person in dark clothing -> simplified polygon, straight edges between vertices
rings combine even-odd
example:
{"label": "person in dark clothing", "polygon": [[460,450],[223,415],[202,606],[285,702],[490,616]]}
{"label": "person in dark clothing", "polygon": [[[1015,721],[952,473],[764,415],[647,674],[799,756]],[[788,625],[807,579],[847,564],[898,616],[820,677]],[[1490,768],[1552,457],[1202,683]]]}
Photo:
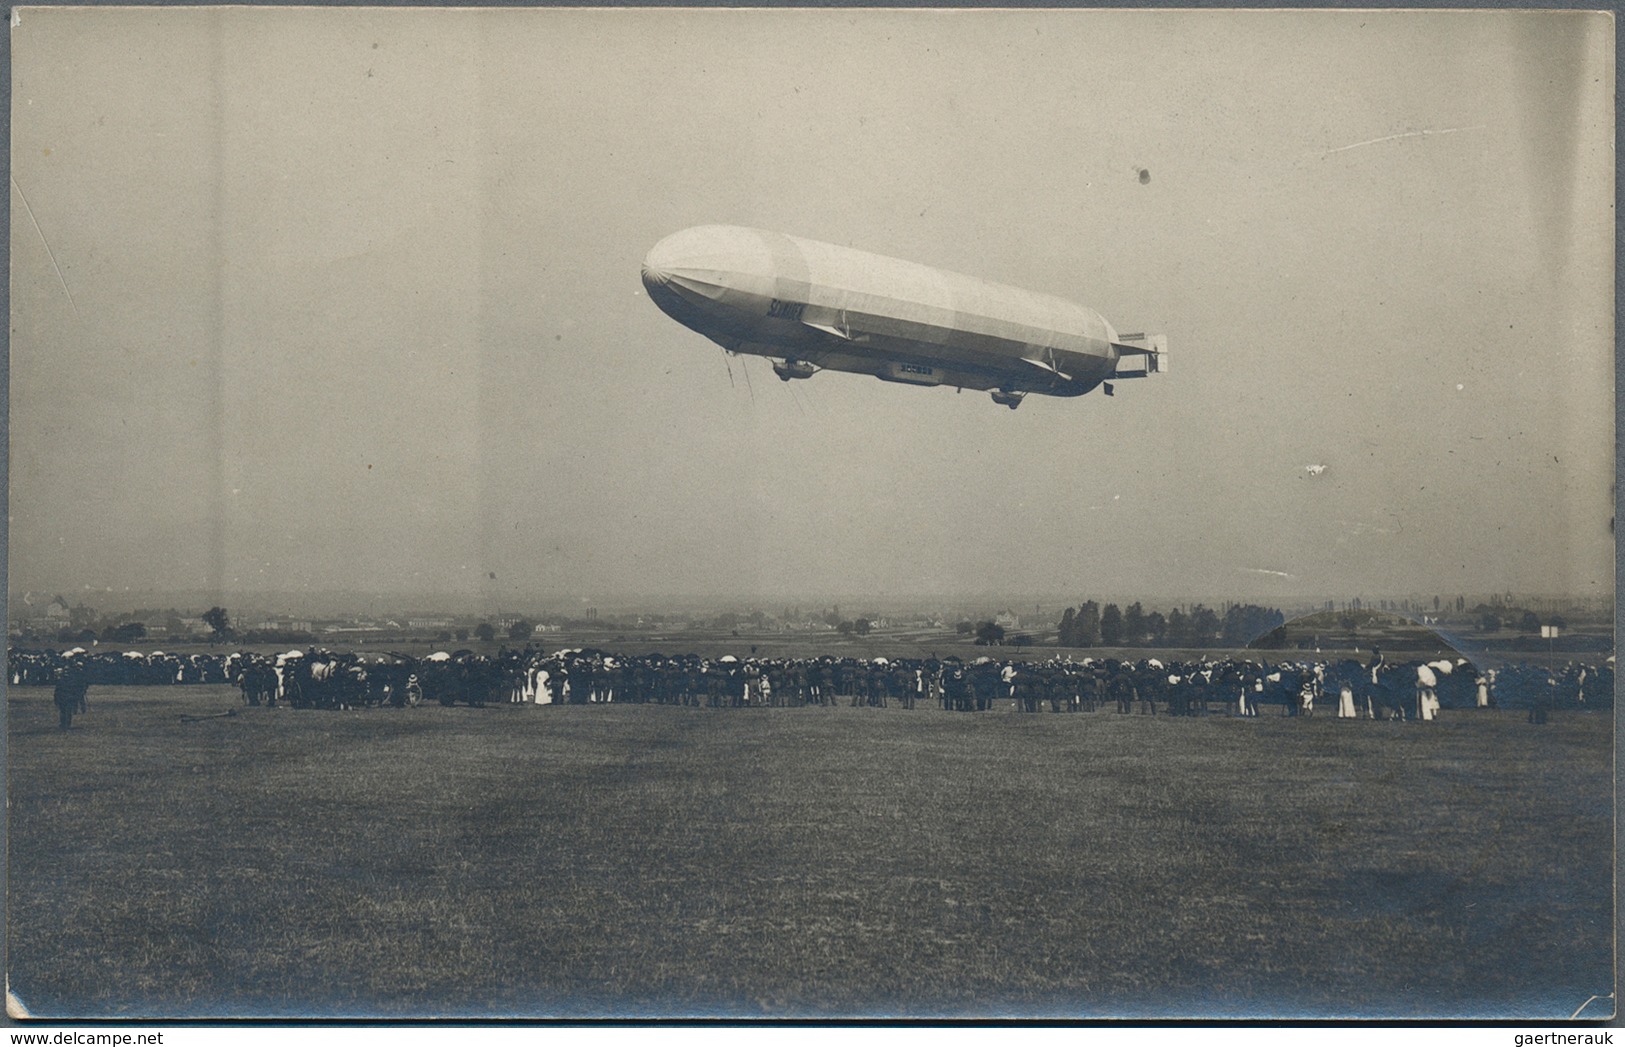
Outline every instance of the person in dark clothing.
{"label": "person in dark clothing", "polygon": [[1119,671],[1111,680],[1111,690],[1116,702],[1118,714],[1132,714],[1134,704],[1138,699],[1138,694],[1133,681],[1127,673]]}
{"label": "person in dark clothing", "polygon": [[59,680],[54,691],[54,700],[59,716],[59,728],[63,730],[70,729],[73,715],[77,711],[87,711],[88,678],[82,671],[69,671]]}
{"label": "person in dark clothing", "polygon": [[1553,677],[1549,676],[1544,687],[1537,686],[1534,690],[1530,707],[1526,721],[1531,724],[1547,724],[1557,686],[1557,680]]}

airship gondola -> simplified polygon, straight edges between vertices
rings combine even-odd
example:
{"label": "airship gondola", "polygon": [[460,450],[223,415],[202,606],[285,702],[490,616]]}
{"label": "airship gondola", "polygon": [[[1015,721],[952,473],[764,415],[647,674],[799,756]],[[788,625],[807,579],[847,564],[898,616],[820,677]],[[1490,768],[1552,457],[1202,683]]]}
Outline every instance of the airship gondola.
{"label": "airship gondola", "polygon": [[1161,335],[1120,335],[1097,311],[1064,299],[880,255],[770,231],[713,224],[677,232],[655,244],[643,262],[642,280],[652,301],[669,316],[732,352],[768,357],[782,380],[806,379],[824,369],[866,374],[895,383],[988,390],[995,401],[1015,409],[1027,393],[1076,397],[1115,380],[1167,373],[1167,339]]}

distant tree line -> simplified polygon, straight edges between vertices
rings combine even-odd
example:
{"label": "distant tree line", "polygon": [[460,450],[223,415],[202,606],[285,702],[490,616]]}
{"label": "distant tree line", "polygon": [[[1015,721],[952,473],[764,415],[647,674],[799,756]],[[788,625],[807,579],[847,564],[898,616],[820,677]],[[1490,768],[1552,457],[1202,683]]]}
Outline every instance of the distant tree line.
{"label": "distant tree line", "polygon": [[[208,638],[211,643],[244,642],[251,644],[289,644],[306,645],[317,642],[318,636],[311,631],[280,628],[252,628],[245,630],[234,627],[227,608],[214,606],[200,616],[210,631]],[[110,619],[117,624],[105,624],[99,629],[77,621],[54,633],[59,642],[83,643],[108,642],[129,645],[149,638],[149,629],[143,621]],[[466,642],[471,634],[482,642],[494,642],[500,630],[489,622],[482,622],[472,630],[466,628],[438,631],[433,638],[445,642]],[[518,619],[501,630],[509,640],[523,642],[531,638],[535,625],[527,619]],[[172,637],[183,629],[178,611],[155,612],[167,618],[166,633]],[[39,635],[24,631],[22,639],[40,639]]]}
{"label": "distant tree line", "polygon": [[1513,607],[1495,607],[1485,604],[1480,604],[1471,611],[1481,632],[1492,633],[1505,629],[1515,629],[1524,634],[1538,637],[1544,624],[1554,626],[1560,630],[1568,628],[1566,619],[1558,615],[1550,615],[1543,618],[1531,610]]}
{"label": "distant tree line", "polygon": [[1147,613],[1138,601],[1121,610],[1116,604],[1100,605],[1091,599],[1075,608],[1066,608],[1058,625],[1058,644],[1065,647],[1171,647],[1176,648],[1239,647],[1283,625],[1286,619],[1280,610],[1249,604],[1233,604],[1222,614],[1199,603],[1186,612],[1176,608],[1165,614],[1155,611]]}

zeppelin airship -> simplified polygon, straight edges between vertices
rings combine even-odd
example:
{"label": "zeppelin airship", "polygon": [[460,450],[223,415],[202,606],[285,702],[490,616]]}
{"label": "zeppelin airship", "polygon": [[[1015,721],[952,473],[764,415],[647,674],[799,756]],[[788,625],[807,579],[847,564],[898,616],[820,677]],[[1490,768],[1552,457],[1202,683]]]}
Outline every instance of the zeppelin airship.
{"label": "zeppelin airship", "polygon": [[1113,381],[1168,371],[1166,339],[1163,335],[1120,334],[1095,310],[1058,298],[897,259],[770,231],[712,224],[674,233],[653,246],[642,265],[642,280],[652,301],[672,318],[733,352],[768,357],[781,380],[806,379],[823,370],[868,374],[889,382],[990,391],[995,402],[1015,409],[1028,393],[1077,397],[1101,385],[1110,396]]}

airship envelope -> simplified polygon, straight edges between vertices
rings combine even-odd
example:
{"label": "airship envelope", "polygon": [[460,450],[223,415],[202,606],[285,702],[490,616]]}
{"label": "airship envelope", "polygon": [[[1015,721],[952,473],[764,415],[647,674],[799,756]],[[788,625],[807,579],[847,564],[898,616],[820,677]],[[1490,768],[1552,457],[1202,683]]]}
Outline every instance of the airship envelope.
{"label": "airship envelope", "polygon": [[644,260],[641,277],[650,299],[669,316],[732,352],[768,357],[782,380],[807,379],[822,370],[848,371],[903,384],[987,390],[995,401],[1014,409],[1028,393],[1076,397],[1118,379],[1137,378],[1168,371],[1167,339],[1161,335],[1121,334],[1095,310],[1068,300],[894,258],[770,231],[712,224],[677,232],[656,243]]}

